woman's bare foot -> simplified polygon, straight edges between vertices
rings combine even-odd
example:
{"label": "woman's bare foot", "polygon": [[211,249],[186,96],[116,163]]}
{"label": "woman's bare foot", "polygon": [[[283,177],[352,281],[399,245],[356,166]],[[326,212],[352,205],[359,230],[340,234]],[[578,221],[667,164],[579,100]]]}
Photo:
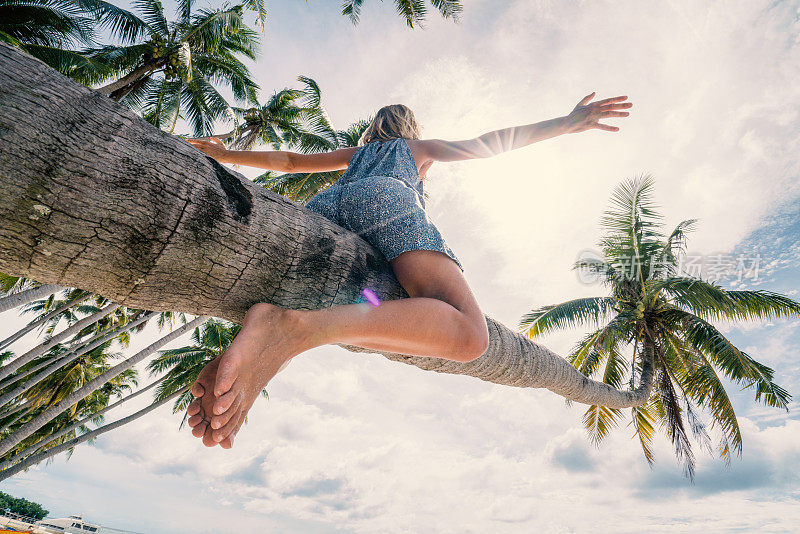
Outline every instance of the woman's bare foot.
{"label": "woman's bare foot", "polygon": [[[206,365],[201,371],[191,391],[195,399],[187,408],[187,413],[189,417],[187,422],[192,429],[192,433],[195,437],[203,438],[203,443],[207,446],[213,446],[218,443],[212,440],[211,431],[207,432],[212,418],[214,404],[217,398],[213,394],[218,367],[222,354]],[[225,448],[232,446],[232,439],[229,438],[219,444]]]}
{"label": "woman's bare foot", "polygon": [[203,438],[203,442],[207,447],[219,444],[224,448],[231,448],[235,436],[259,393],[267,384],[288,362],[291,358],[310,347],[306,333],[299,320],[300,312],[262,303],[251,307],[245,317],[241,330],[225,352],[207,365],[201,372],[191,392],[196,398],[187,409],[188,421],[194,436]]}

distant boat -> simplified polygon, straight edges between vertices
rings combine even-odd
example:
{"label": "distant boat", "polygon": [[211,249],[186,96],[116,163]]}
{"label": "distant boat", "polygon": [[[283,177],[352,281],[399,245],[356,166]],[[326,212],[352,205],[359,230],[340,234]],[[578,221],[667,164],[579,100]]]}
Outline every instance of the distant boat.
{"label": "distant boat", "polygon": [[47,519],[35,522],[36,532],[43,532],[55,534],[103,534],[102,526],[86,522],[81,515],[72,515],[67,518]]}

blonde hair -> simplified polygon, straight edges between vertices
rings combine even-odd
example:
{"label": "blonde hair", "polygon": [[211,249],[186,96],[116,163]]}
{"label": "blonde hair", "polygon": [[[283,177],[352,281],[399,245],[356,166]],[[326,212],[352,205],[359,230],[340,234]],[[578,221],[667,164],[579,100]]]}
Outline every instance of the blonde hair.
{"label": "blonde hair", "polygon": [[379,140],[386,141],[398,138],[413,139],[420,139],[420,128],[411,109],[404,105],[400,104],[393,104],[382,107],[378,111],[373,119],[358,141],[358,146],[362,146],[370,142]]}

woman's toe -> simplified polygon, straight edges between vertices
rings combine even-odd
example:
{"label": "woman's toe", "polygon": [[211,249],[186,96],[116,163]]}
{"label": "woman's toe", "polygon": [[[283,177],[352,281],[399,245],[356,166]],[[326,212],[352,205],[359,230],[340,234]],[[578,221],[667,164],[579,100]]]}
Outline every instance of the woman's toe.
{"label": "woman's toe", "polygon": [[203,436],[202,441],[205,446],[210,447],[216,446],[218,443],[213,439],[212,432],[210,426],[206,425],[206,430]]}
{"label": "woman's toe", "polygon": [[219,429],[223,427],[238,413],[241,403],[237,400],[233,405],[228,408],[225,412],[219,415],[214,415],[211,419],[211,426],[213,430]]}
{"label": "woman's toe", "polygon": [[227,423],[220,428],[216,430],[212,430],[212,436],[215,442],[219,443],[225,439],[234,432],[237,426],[238,421],[238,417],[231,417]]}
{"label": "woman's toe", "polygon": [[190,417],[201,413],[202,403],[201,399],[197,398],[191,402],[187,408],[187,413]]}
{"label": "woman's toe", "polygon": [[192,434],[193,436],[198,438],[204,435],[207,427],[208,425],[206,422],[201,420],[197,425],[192,428]]}

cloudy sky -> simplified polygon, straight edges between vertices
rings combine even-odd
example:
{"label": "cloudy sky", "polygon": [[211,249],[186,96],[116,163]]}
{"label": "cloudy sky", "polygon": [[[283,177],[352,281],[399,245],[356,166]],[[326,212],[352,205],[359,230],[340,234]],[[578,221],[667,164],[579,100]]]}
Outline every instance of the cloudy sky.
{"label": "cloudy sky", "polygon": [[[602,287],[581,283],[569,267],[582,251],[595,250],[601,216],[615,184],[646,172],[656,178],[656,197],[669,227],[688,217],[701,220],[689,243],[689,254],[703,259],[753,257],[741,282],[735,273],[719,281],[725,286],[769,289],[797,296],[800,256],[800,115],[800,1],[548,1],[467,1],[460,24],[430,16],[424,29],[409,30],[387,2],[368,1],[358,27],[339,15],[339,2],[329,0],[270,2],[262,58],[251,66],[266,98],[272,91],[297,86],[299,74],[317,79],[334,126],[342,128],[391,102],[409,104],[423,126],[423,137],[458,139],[567,114],[584,95],[596,90],[599,98],[626,94],[634,104],[629,118],[606,121],[622,127],[618,134],[597,130],[561,137],[485,160],[434,165],[428,174],[429,213],[465,267],[465,275],[486,312],[512,328],[530,308],[603,292]],[[730,385],[744,440],[743,455],[729,466],[697,448],[698,468],[694,485],[686,481],[663,432],[655,442],[656,466],[649,468],[626,420],[598,449],[589,443],[581,424],[582,409],[547,391],[502,387],[467,377],[440,375],[368,355],[323,346],[298,357],[269,384],[270,401],[258,400],[233,450],[207,449],[178,426],[180,419],[166,408],[77,450],[68,462],[62,457],[5,482],[1,490],[40,502],[56,516],[83,512],[88,519],[118,528],[157,533],[211,533],[253,529],[266,532],[570,532],[748,531],[789,532],[800,519],[800,420],[796,400],[788,413],[754,404],[752,391]],[[799,320],[720,326],[735,343],[775,370],[777,383],[800,393]],[[568,330],[541,341],[564,354],[582,333]],[[22,323],[10,313],[1,317],[0,336]],[[241,168],[251,178],[262,171]]]}

